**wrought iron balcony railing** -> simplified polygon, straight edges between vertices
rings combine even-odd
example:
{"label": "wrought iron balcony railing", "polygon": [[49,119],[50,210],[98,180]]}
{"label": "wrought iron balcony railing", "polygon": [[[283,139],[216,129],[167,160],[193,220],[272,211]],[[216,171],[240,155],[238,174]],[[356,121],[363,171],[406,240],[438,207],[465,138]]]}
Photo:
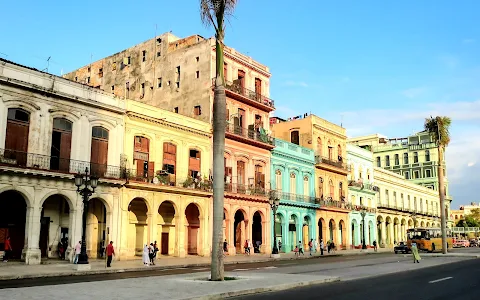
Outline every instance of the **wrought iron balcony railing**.
{"label": "wrought iron balcony railing", "polygon": [[84,172],[87,168],[92,175],[102,178],[118,179],[123,178],[124,171],[120,167],[82,161],[38,154],[6,149],[0,149],[0,166],[4,166],[54,172],[69,174],[76,174],[80,172]]}
{"label": "wrought iron balcony railing", "polygon": [[319,205],[320,203],[320,207],[324,207],[337,208],[351,210],[352,208],[352,204],[348,202],[337,200],[332,199],[334,198],[328,197],[326,198],[317,198],[316,200]]}
{"label": "wrought iron balcony railing", "polygon": [[291,201],[308,203],[315,204],[317,203],[316,198],[313,196],[309,196],[298,194],[290,193],[279,191],[275,191],[275,196],[279,198],[281,200],[286,200]]}
{"label": "wrought iron balcony railing", "polygon": [[358,188],[364,190],[378,191],[379,190],[378,187],[373,185],[369,183],[364,183],[361,181],[349,180],[348,184],[349,186]]}
{"label": "wrought iron balcony railing", "polygon": [[[229,91],[242,96],[248,99],[253,101],[271,108],[274,109],[274,100],[271,99],[255,91],[249,89],[242,86],[240,82],[232,82],[226,81],[225,84],[225,88]],[[213,78],[212,81],[212,85],[214,88],[215,84],[215,78]]]}
{"label": "wrought iron balcony railing", "polygon": [[332,158],[325,157],[318,155],[316,155],[315,158],[315,163],[318,164],[326,164],[339,168],[346,170],[348,170],[347,165],[342,161],[336,160],[330,159]]}
{"label": "wrought iron balcony railing", "polygon": [[376,213],[376,209],[375,208],[371,208],[361,205],[352,205],[352,210],[361,212],[364,211],[368,213]]}
{"label": "wrought iron balcony railing", "polygon": [[258,185],[252,185],[254,184],[249,185],[245,184],[229,183],[225,183],[225,192],[239,194],[255,196],[264,197],[268,197],[270,192],[266,189]]}
{"label": "wrought iron balcony railing", "polygon": [[228,133],[230,133],[241,137],[259,142],[270,145],[274,146],[274,139],[270,136],[264,133],[259,132],[255,130],[252,130],[244,128],[243,127],[232,124],[227,124],[226,131]]}
{"label": "wrought iron balcony railing", "polygon": [[398,206],[392,204],[377,202],[377,208],[383,208],[404,212],[411,213],[413,214],[426,216],[431,217],[438,217],[439,215],[437,212],[421,210],[418,210],[406,207]]}
{"label": "wrought iron balcony railing", "polygon": [[126,178],[128,183],[140,183],[149,184],[153,186],[166,186],[182,188],[202,191],[207,192],[212,192],[212,181],[205,178],[194,178],[190,176],[181,178],[176,176],[175,174],[170,174],[157,172],[157,174],[145,172],[139,172],[135,169],[126,169]]}

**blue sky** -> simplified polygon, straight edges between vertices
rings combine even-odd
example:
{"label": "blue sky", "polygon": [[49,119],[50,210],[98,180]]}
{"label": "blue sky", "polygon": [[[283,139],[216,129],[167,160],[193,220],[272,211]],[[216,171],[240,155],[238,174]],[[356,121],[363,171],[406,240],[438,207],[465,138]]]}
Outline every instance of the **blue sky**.
{"label": "blue sky", "polygon": [[[377,132],[391,137],[404,136],[422,128],[424,117],[433,114],[450,115],[453,120],[451,145],[447,151],[448,174],[455,207],[474,201],[480,201],[474,188],[480,184],[480,134],[480,36],[479,1],[467,0],[456,3],[447,0],[401,1],[363,0],[314,1],[298,0],[292,5],[292,1],[254,0],[240,0],[235,15],[230,19],[227,29],[226,44],[269,66],[272,73],[270,95],[276,101],[277,115],[287,117],[310,111],[335,123],[343,122],[350,136]],[[212,35],[212,30],[204,27],[199,18],[198,0],[158,1],[122,1],[108,2],[87,0],[79,2],[18,0],[2,3],[2,11],[9,12],[0,18],[0,57],[40,69],[47,68],[46,59],[51,56],[49,71],[59,75],[89,63],[92,54],[94,60],[114,53],[153,37],[157,25],[157,33],[171,31],[181,37],[197,33],[206,37]]]}

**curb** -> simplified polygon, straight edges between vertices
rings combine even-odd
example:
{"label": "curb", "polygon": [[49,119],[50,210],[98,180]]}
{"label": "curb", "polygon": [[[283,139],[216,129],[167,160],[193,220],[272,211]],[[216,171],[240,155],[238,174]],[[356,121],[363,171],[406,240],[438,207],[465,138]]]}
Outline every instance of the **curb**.
{"label": "curb", "polygon": [[[447,257],[466,258],[480,258],[480,254],[456,254],[454,253],[440,254],[424,253],[420,256],[427,257]],[[410,257],[411,255],[407,254],[403,254],[403,257]]]}
{"label": "curb", "polygon": [[[36,274],[14,275],[10,275],[0,276],[0,281],[5,281],[23,279],[48,278],[54,277],[73,276],[98,275],[103,274],[110,274],[132,272],[139,272],[149,270],[168,270],[181,268],[202,267],[210,267],[211,263],[200,263],[196,264],[188,264],[165,266],[156,266],[147,268],[143,267],[115,269],[106,269],[82,271],[76,271],[72,270],[55,273]],[[339,253],[322,256],[319,255],[315,256],[279,258],[268,258],[246,261],[224,262],[224,265],[230,265],[254,263],[270,262],[295,260],[312,259],[322,259],[328,257],[336,257],[360,255],[371,255],[384,253],[388,252],[360,252],[356,253],[344,253],[346,254]]]}
{"label": "curb", "polygon": [[296,288],[328,283],[337,282],[341,281],[339,277],[329,277],[331,278],[314,280],[304,282],[290,283],[266,287],[250,289],[247,289],[239,291],[224,292],[222,293],[203,296],[197,297],[184,298],[181,300],[209,300],[222,299],[242,296],[260,293],[275,292],[287,290]]}

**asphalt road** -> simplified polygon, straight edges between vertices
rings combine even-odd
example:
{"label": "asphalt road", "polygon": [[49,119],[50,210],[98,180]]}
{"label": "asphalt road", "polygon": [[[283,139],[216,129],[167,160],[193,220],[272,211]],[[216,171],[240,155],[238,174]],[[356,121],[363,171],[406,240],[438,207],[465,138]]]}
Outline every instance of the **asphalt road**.
{"label": "asphalt road", "polygon": [[244,296],[230,299],[261,300],[314,299],[344,300],[361,299],[387,299],[391,300],[420,299],[450,300],[455,299],[467,300],[472,299],[480,299],[480,259],[475,259],[410,271],[345,282],[339,282],[294,289],[280,292],[258,294],[251,296]]}
{"label": "asphalt road", "polygon": [[[105,274],[66,276],[51,277],[27,279],[4,280],[0,280],[0,289],[11,288],[16,288],[38,286],[57,285],[74,283],[111,280],[132,278],[136,278],[152,276],[161,276],[202,272],[208,271],[210,267],[197,267],[167,269],[147,269],[144,271],[140,271]],[[234,271],[242,269],[253,269],[269,267],[275,267],[280,268],[285,267],[307,265],[322,263],[326,263],[352,261],[360,261],[369,258],[394,257],[396,254],[386,253],[376,253],[376,254],[341,256],[326,256],[309,259],[288,260],[251,263],[231,264],[225,265],[225,271]]]}

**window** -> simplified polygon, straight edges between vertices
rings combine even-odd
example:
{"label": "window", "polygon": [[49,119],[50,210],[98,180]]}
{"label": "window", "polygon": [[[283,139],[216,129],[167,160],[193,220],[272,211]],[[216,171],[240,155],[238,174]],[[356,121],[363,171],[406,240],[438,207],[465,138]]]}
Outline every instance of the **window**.
{"label": "window", "polygon": [[189,170],[188,172],[190,177],[196,178],[200,174],[201,166],[201,153],[198,151],[194,149],[190,149],[189,154]]}
{"label": "window", "polygon": [[359,205],[362,206],[363,206],[363,197],[359,197],[359,203],[360,201]]}
{"label": "window", "polygon": [[425,170],[425,177],[427,178],[432,177],[431,174],[431,170],[427,170],[429,169]]}
{"label": "window", "polygon": [[299,131],[297,130],[293,130],[295,131],[291,131],[291,143],[298,145],[299,145]]}
{"label": "window", "polygon": [[90,82],[90,77],[87,77],[86,79],[86,83],[89,84]]}
{"label": "window", "polygon": [[395,163],[395,165],[398,166],[399,164],[399,155],[397,154],[396,153],[394,157]]}
{"label": "window", "polygon": [[160,77],[161,78],[157,78],[157,88],[161,88],[162,86],[162,78]]}
{"label": "window", "polygon": [[194,107],[194,115],[196,116],[200,116],[201,114],[201,107],[202,106],[198,105]]}
{"label": "window", "polygon": [[6,151],[2,153],[4,157],[16,160],[16,165],[26,165],[27,161],[28,140],[29,130],[29,119],[30,115],[27,111],[20,109],[10,108],[8,109],[5,148],[6,149],[14,151]]}
{"label": "window", "polygon": [[146,52],[147,54],[146,50],[143,50],[142,53],[142,62],[145,62],[146,60]]}
{"label": "window", "polygon": [[130,65],[131,63],[131,58],[129,55],[127,58],[127,64]]}
{"label": "window", "polygon": [[276,190],[281,191],[282,189],[282,174],[281,170],[277,169],[275,172],[275,186]]}
{"label": "window", "polygon": [[199,73],[200,75],[199,71],[196,71],[195,75],[198,80],[199,77]]}
{"label": "window", "polygon": [[92,128],[92,137],[95,138],[104,140],[108,140],[109,136],[109,131],[106,129],[102,127],[98,127],[98,126]]}
{"label": "window", "polygon": [[115,71],[116,69],[116,62],[113,62],[112,65],[112,71]]}
{"label": "window", "polygon": [[405,179],[410,179],[410,176],[408,171],[406,171],[405,173],[404,171]]}
{"label": "window", "polygon": [[329,182],[329,195],[333,200],[334,196],[334,187],[333,182],[331,179]]}
{"label": "window", "polygon": [[242,70],[238,70],[238,81],[237,81],[240,86],[240,87],[243,93],[243,89],[245,88],[245,72]]}
{"label": "window", "polygon": [[177,66],[176,69],[176,82],[180,82],[180,74],[181,76],[180,70],[180,66]]}
{"label": "window", "polygon": [[338,160],[341,161],[342,161],[342,155],[343,157],[342,149],[341,145],[338,145],[337,148],[338,156]]}
{"label": "window", "polygon": [[304,194],[305,196],[309,196],[310,194],[310,189],[309,180],[308,176],[304,176],[304,180],[303,185]]}
{"label": "window", "polygon": [[407,195],[407,208],[409,208],[410,210],[411,206],[410,195]]}
{"label": "window", "polygon": [[260,96],[262,93],[262,83],[261,79],[257,78],[255,78],[255,92],[256,96],[260,98]]}
{"label": "window", "polygon": [[197,55],[196,60],[197,64],[199,61],[199,57]]}
{"label": "window", "polygon": [[323,185],[324,181],[322,177],[317,178],[319,179],[318,181],[319,195],[322,199],[323,197]]}
{"label": "window", "polygon": [[377,165],[377,167],[381,167],[381,158],[380,157],[376,157]]}
{"label": "window", "polygon": [[167,82],[167,86],[170,86],[171,85],[171,81],[170,80]]}
{"label": "window", "polygon": [[149,162],[149,148],[150,142],[148,138],[141,136],[134,136],[134,148],[133,159],[135,160],[137,180],[139,180],[142,178],[152,178],[154,174],[154,162]]}
{"label": "window", "polygon": [[243,161],[237,161],[237,184],[241,185],[240,186],[240,188],[244,188],[243,185],[245,185],[245,162]]}
{"label": "window", "polygon": [[396,207],[397,203],[397,196],[395,191],[393,191],[393,203]]}
{"label": "window", "polygon": [[106,173],[108,154],[108,147],[109,131],[102,127],[97,126],[92,128],[91,153],[91,175],[102,176]]}
{"label": "window", "polygon": [[178,113],[179,111],[179,107],[175,107],[174,110],[175,113]]}
{"label": "window", "polygon": [[419,171],[414,171],[414,179],[416,179],[420,178],[419,173]]}
{"label": "window", "polygon": [[113,84],[111,87],[111,91],[114,92],[115,88],[115,86]]}
{"label": "window", "polygon": [[404,163],[403,161],[404,164],[409,164],[409,162],[408,153],[404,153],[403,156]]}
{"label": "window", "polygon": [[160,57],[161,55],[161,51],[157,51],[157,57]]}
{"label": "window", "polygon": [[29,113],[26,111],[22,109],[8,109],[8,113],[7,118],[9,120],[13,120],[18,121],[24,123],[29,123]]}
{"label": "window", "polygon": [[418,152],[414,152],[414,163],[418,163]]}
{"label": "window", "polygon": [[322,156],[323,152],[322,149],[323,147],[322,140],[319,136],[317,139],[317,155],[318,155]]}
{"label": "window", "polygon": [[403,192],[400,196],[401,200],[401,207],[404,208],[405,207],[404,198]]}
{"label": "window", "polygon": [[390,200],[389,202],[390,199],[389,198],[389,190],[386,189],[385,192],[385,198],[386,204],[389,204]]}
{"label": "window", "polygon": [[99,72],[98,75],[101,79],[103,76],[103,68],[99,68]]}
{"label": "window", "polygon": [[388,167],[390,166],[390,158],[388,154],[385,158],[385,166]]}
{"label": "window", "polygon": [[430,160],[430,154],[429,150],[425,150],[425,161],[429,162]]}
{"label": "window", "polygon": [[[163,170],[167,172],[166,173],[174,175],[176,174],[176,145],[172,143],[166,142],[163,145]],[[171,178],[170,182],[175,182],[174,178],[175,177]]]}
{"label": "window", "polygon": [[72,122],[71,122],[68,120],[61,118],[55,118],[53,121],[53,128],[59,130],[70,132],[72,131]]}
{"label": "window", "polygon": [[145,83],[141,83],[141,95],[144,96],[145,94]]}
{"label": "window", "polygon": [[255,175],[254,173],[255,179],[254,177],[255,183],[254,181],[255,187],[265,188],[265,175],[263,172],[263,166],[259,165],[255,165]]}
{"label": "window", "polygon": [[296,174],[292,172],[290,175],[290,193],[295,194],[296,194]]}
{"label": "window", "polygon": [[339,184],[339,196],[342,201],[341,197],[342,198],[343,196],[343,184],[341,181]]}

